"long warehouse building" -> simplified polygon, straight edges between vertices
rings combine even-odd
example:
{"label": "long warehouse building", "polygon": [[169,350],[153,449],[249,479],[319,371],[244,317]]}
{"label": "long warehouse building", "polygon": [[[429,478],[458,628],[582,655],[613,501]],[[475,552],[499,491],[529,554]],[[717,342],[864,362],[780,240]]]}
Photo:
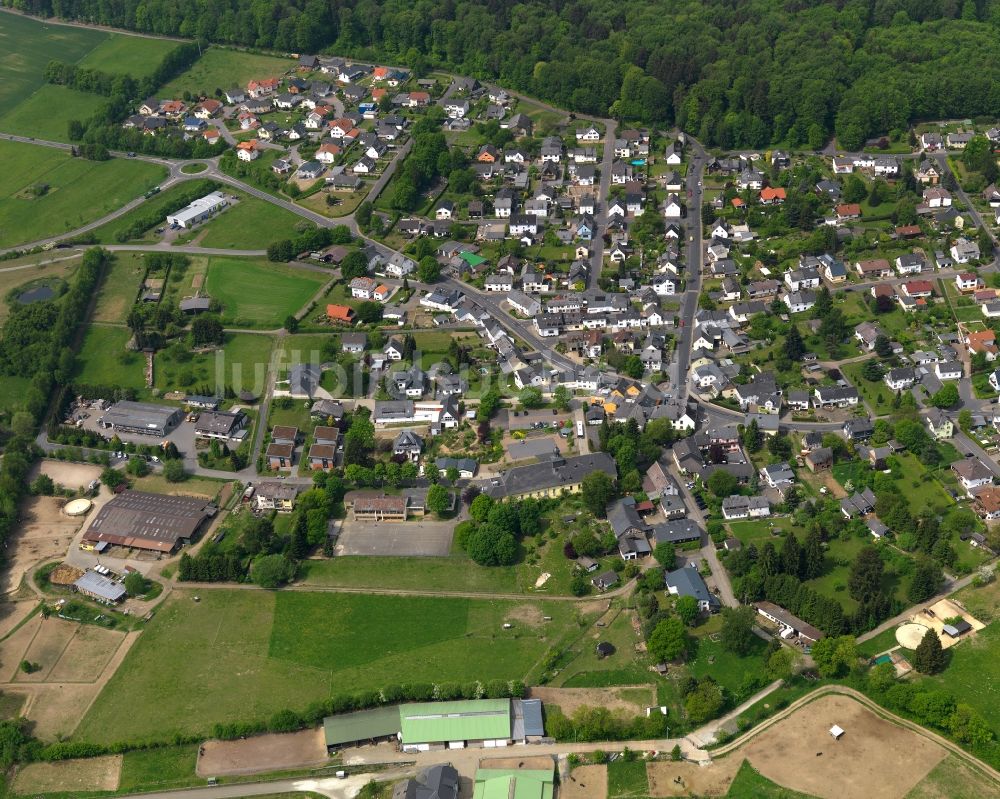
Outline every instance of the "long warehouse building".
{"label": "long warehouse building", "polygon": [[170,553],[195,537],[204,522],[216,513],[217,507],[208,500],[193,497],[171,496],[126,490],[112,499],[101,508],[83,537],[83,541],[93,544],[105,542],[111,545],[162,553]]}

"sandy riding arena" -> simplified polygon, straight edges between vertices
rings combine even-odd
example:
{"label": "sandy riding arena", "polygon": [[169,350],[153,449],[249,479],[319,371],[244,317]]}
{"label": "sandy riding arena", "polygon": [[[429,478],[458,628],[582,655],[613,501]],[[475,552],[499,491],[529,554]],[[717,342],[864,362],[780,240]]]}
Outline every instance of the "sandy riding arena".
{"label": "sandy riding arena", "polygon": [[[764,776],[782,786],[825,799],[902,799],[946,756],[946,750],[915,732],[903,728],[881,718],[850,697],[827,695],[807,704],[753,738],[739,751]],[[828,730],[838,724],[846,733],[835,741]]]}
{"label": "sandy riding arena", "polygon": [[22,524],[16,528],[8,543],[9,564],[0,577],[0,593],[10,593],[18,588],[24,575],[45,560],[64,557],[73,539],[84,521],[83,517],[70,517],[60,512],[65,500],[61,498],[40,496],[29,498],[23,505]]}
{"label": "sandy riding arena", "polygon": [[197,761],[196,773],[201,776],[218,776],[247,774],[262,771],[273,771],[295,768],[325,765],[328,761],[323,730],[319,728],[288,734],[271,734],[250,737],[244,740],[228,741],[209,740],[203,745]]}
{"label": "sandy riding arena", "polygon": [[607,767],[603,765],[586,765],[574,769],[570,777],[561,783],[559,793],[561,799],[595,799],[595,797],[606,797],[608,793]]}

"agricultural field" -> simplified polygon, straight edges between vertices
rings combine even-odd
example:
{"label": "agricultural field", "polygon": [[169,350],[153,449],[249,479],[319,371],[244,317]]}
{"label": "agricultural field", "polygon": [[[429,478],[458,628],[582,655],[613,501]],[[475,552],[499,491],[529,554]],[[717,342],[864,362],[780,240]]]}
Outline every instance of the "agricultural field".
{"label": "agricultural field", "polygon": [[115,256],[98,293],[97,300],[92,319],[97,322],[122,323],[136,301],[145,271],[142,254],[118,252]]}
{"label": "agricultural field", "polygon": [[112,33],[80,61],[80,66],[108,73],[128,75],[134,78],[141,78],[151,75],[166,55],[178,47],[179,42],[175,40],[131,35],[120,33]]}
{"label": "agricultural field", "polygon": [[287,316],[295,313],[307,304],[329,277],[322,273],[262,261],[217,257],[210,259],[205,289],[208,295],[222,303],[222,321],[229,326],[243,326],[267,328],[279,328]]}
{"label": "agricultural field", "polygon": [[118,789],[122,791],[130,791],[162,789],[190,784],[195,778],[195,770],[198,753],[198,745],[184,745],[143,751],[128,752],[123,757]]}
{"label": "agricultural field", "polygon": [[17,135],[69,143],[68,124],[70,120],[83,121],[91,117],[107,99],[99,95],[75,90],[64,86],[46,84],[0,118],[0,131]]}
{"label": "agricultural field", "polygon": [[249,80],[280,76],[296,66],[296,61],[217,47],[210,47],[190,69],[160,89],[160,95],[164,97],[180,97],[186,90],[193,94],[214,96],[216,89],[223,90],[236,86],[245,87]]}
{"label": "agricultural field", "polygon": [[43,84],[44,68],[50,60],[56,59],[69,63],[78,63],[110,36],[107,32],[87,28],[56,24],[5,13],[0,16],[0,61],[3,71],[4,79],[0,86],[0,115],[5,114],[30,95]]}
{"label": "agricultural field", "polygon": [[[481,600],[225,590],[202,591],[196,604],[191,592],[179,588],[166,600],[75,732],[77,740],[98,741],[168,736],[173,732],[204,733],[216,722],[266,718],[282,708],[302,708],[333,693],[362,691],[394,683],[507,679],[522,679],[571,620],[574,609],[564,603],[506,602]],[[505,621],[514,625],[508,632],[501,629]],[[143,714],[130,711],[141,705]]]}
{"label": "agricultural field", "polygon": [[74,273],[81,260],[79,256],[63,257],[52,263],[44,263],[53,259],[52,254],[47,254],[42,258],[36,255],[32,258],[38,265],[30,264],[26,261],[24,268],[16,269],[9,265],[15,262],[9,262],[0,269],[0,321],[4,320],[10,312],[10,304],[16,302],[16,296],[35,282],[55,282],[68,280]]}
{"label": "agricultural field", "polygon": [[159,165],[120,159],[98,162],[75,158],[63,152],[15,142],[0,141],[0,157],[7,166],[0,178],[0,247],[12,246],[71,231],[120,207],[156,184],[166,175],[165,169]]}
{"label": "agricultural field", "polygon": [[260,199],[243,195],[237,204],[221,213],[204,225],[197,227],[192,232],[199,245],[204,247],[249,250],[263,250],[274,241],[296,236],[295,226],[303,221],[299,216],[285,209]]}

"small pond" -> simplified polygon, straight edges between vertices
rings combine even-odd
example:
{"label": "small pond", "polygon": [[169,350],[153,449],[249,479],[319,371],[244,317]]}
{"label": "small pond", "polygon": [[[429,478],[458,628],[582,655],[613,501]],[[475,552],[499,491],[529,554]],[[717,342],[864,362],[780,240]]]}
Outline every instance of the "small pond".
{"label": "small pond", "polygon": [[30,304],[51,299],[56,296],[56,287],[46,284],[42,284],[34,286],[23,292],[16,297],[16,301],[22,304]]}

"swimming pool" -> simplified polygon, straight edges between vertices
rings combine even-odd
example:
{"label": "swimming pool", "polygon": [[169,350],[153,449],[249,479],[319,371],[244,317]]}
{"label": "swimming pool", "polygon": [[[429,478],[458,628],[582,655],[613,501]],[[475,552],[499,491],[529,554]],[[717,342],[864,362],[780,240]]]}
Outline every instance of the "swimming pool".
{"label": "swimming pool", "polygon": [[885,663],[891,663],[892,660],[889,654],[884,654],[877,657],[874,661],[874,665],[879,665]]}
{"label": "swimming pool", "polygon": [[647,163],[645,159],[636,159],[631,161],[632,166],[643,166]]}

